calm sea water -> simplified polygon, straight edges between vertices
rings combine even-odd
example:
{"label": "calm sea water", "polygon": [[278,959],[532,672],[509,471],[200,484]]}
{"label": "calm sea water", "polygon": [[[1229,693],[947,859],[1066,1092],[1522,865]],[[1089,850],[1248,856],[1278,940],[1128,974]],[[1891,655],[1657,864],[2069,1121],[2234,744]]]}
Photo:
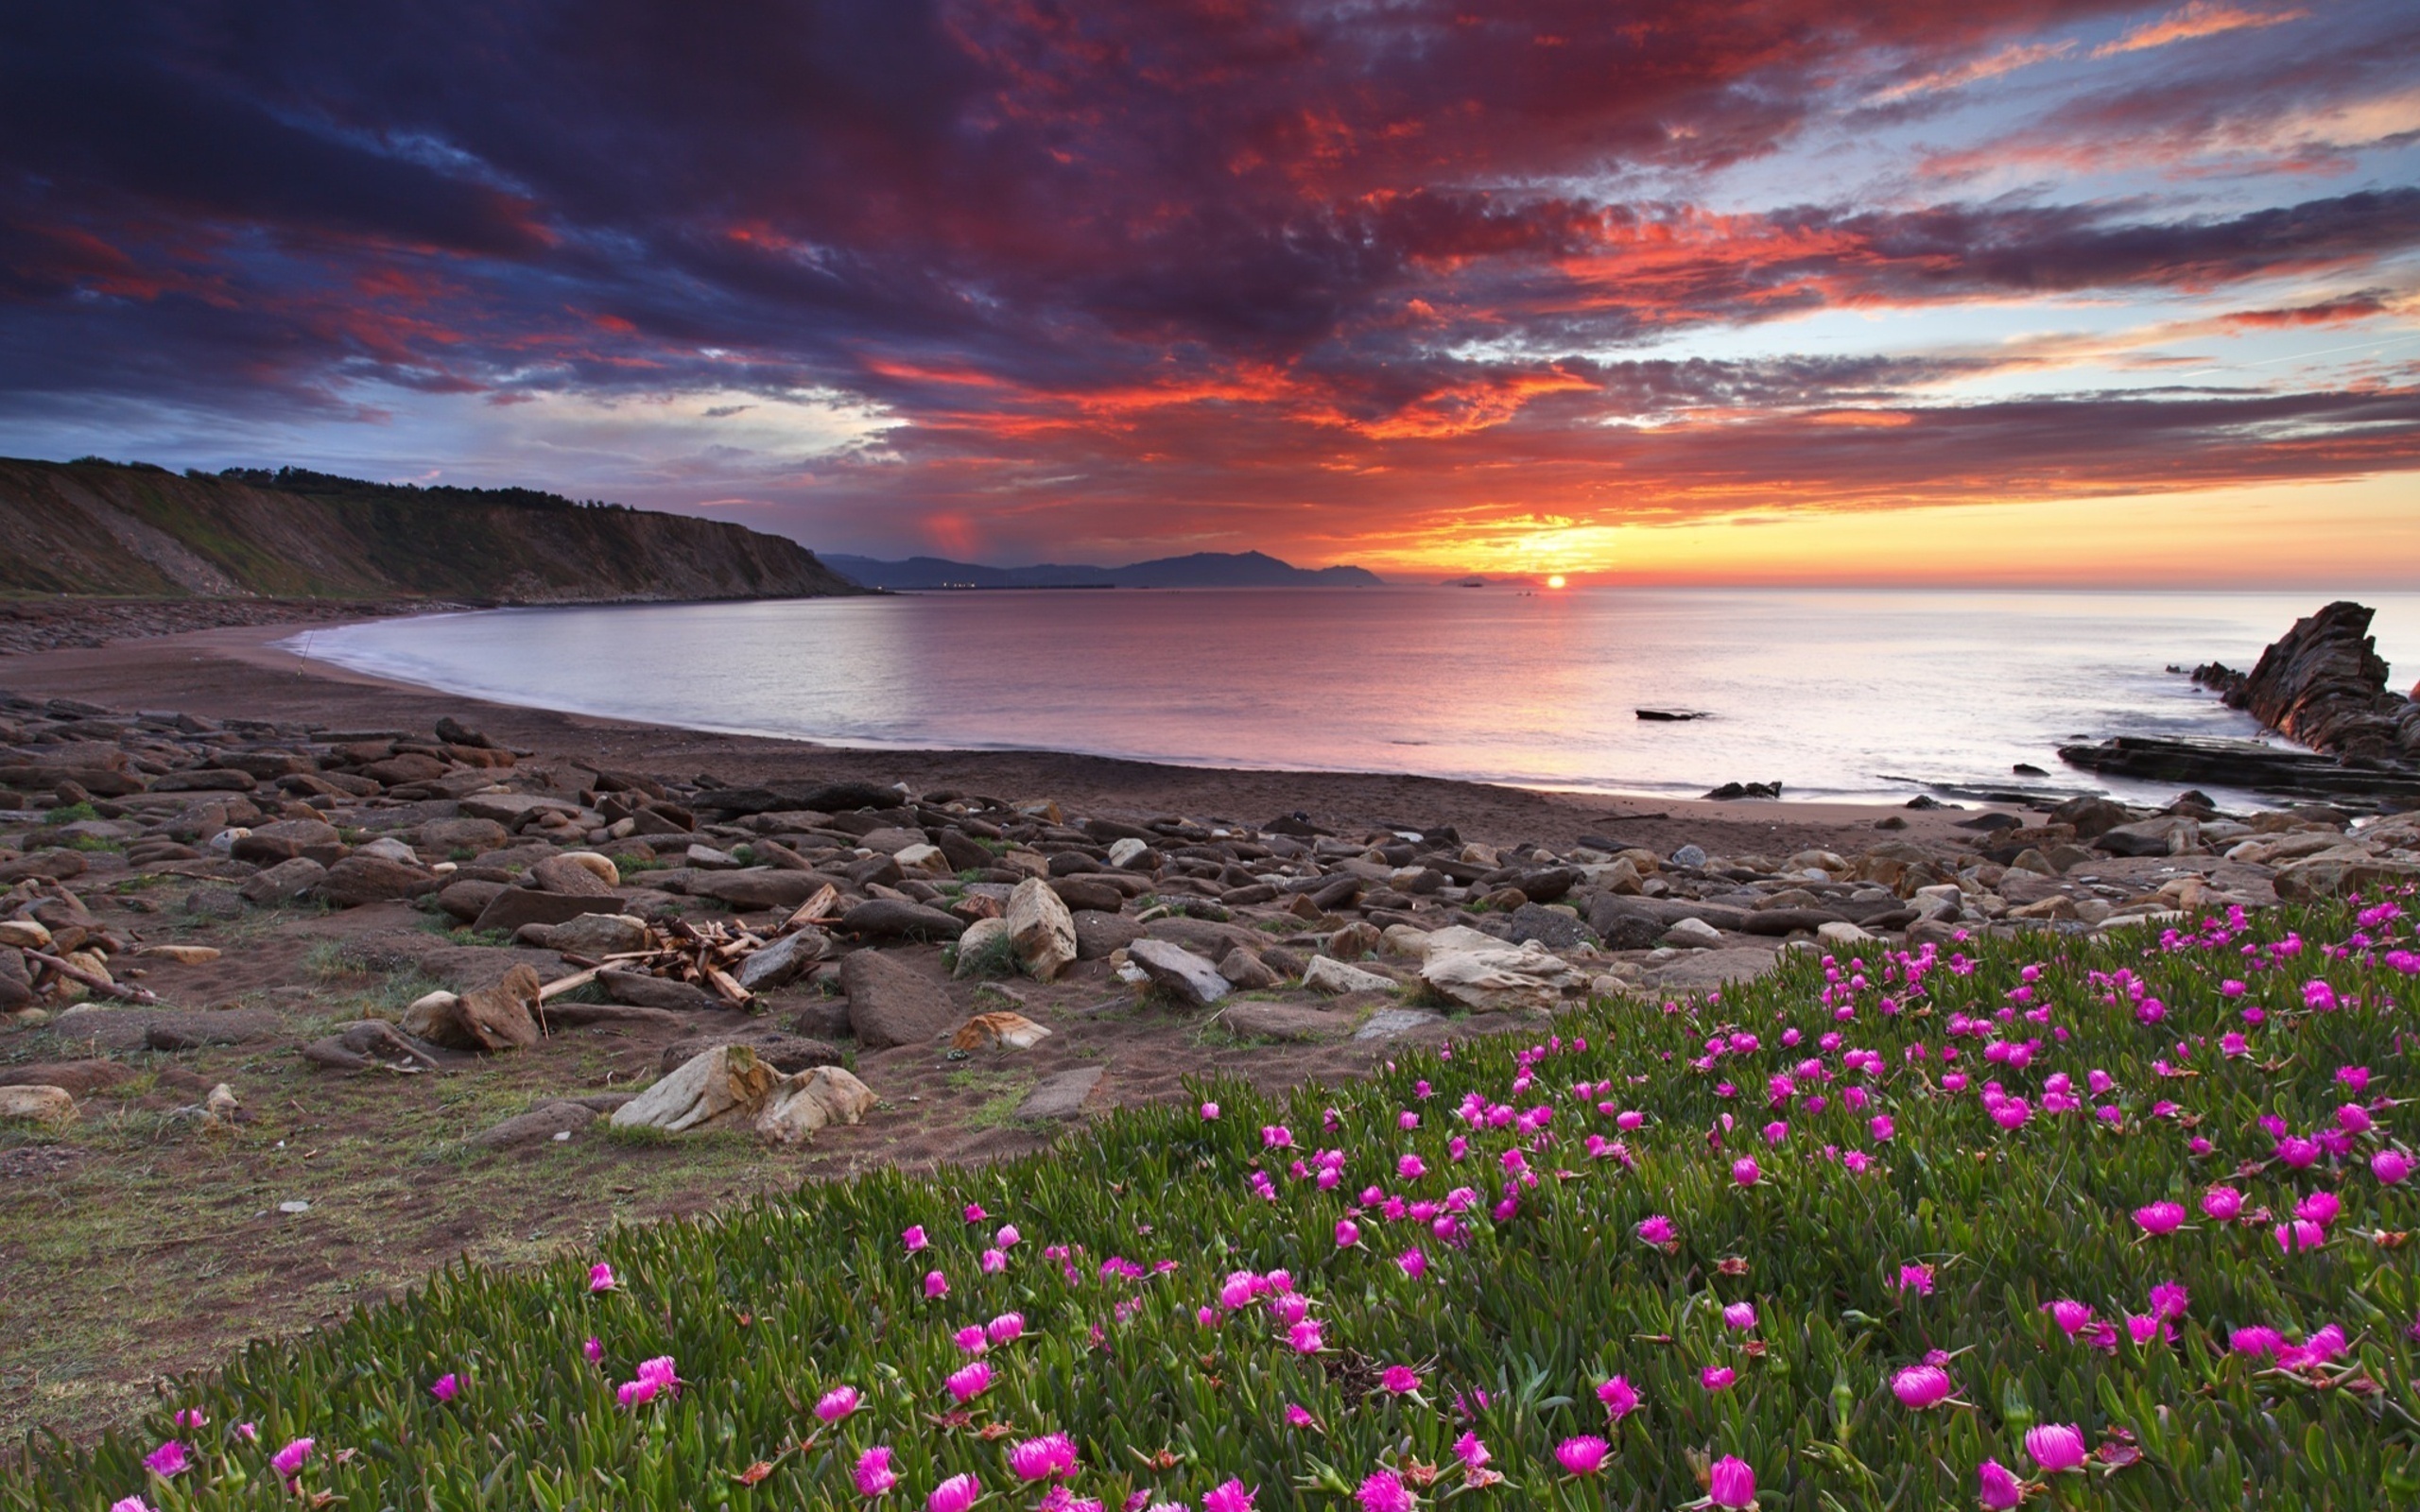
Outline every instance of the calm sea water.
{"label": "calm sea water", "polygon": [[[2050,771],[2034,784],[2113,790],[2056,761],[2056,745],[2120,733],[2256,735],[2254,724],[2162,669],[2216,658],[2242,667],[2322,594],[1585,590],[1524,595],[1509,589],[1392,589],[986,593],[738,604],[516,610],[378,622],[296,636],[286,645],[355,669],[504,702],[694,727],[869,747],[1053,749],[1210,765],[1413,773],[1546,787],[1690,796],[1725,781],[1779,781],[1795,799],[1906,797],[1924,782],[2010,786],[2014,763]],[[2380,649],[2405,679],[2420,673],[2420,594],[2373,594]],[[1694,723],[1642,723],[1637,707],[1703,711]],[[2117,784],[2121,797],[2169,796]]]}

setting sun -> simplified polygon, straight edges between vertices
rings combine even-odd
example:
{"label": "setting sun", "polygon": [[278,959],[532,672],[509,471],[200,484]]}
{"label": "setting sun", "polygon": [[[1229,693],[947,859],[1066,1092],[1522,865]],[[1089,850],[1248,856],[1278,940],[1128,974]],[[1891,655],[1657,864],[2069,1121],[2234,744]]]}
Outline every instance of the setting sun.
{"label": "setting sun", "polygon": [[1564,576],[1559,574],[1548,576],[1546,587],[1555,590],[1559,590],[1566,587],[1566,579]]}

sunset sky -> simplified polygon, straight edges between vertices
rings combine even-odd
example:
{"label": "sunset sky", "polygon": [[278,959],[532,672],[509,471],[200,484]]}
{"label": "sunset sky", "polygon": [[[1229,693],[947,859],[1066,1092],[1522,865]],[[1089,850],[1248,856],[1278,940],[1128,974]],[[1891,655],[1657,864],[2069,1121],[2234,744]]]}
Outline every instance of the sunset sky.
{"label": "sunset sky", "polygon": [[0,453],[142,458],[176,468],[291,463],[373,478],[532,486],[739,521],[827,550],[1024,563],[1253,549],[1401,574],[1556,571],[1626,580],[2420,586],[2420,5],[2202,1],[2175,5],[1452,0],[632,4],[187,4],[13,7],[0,26]]}

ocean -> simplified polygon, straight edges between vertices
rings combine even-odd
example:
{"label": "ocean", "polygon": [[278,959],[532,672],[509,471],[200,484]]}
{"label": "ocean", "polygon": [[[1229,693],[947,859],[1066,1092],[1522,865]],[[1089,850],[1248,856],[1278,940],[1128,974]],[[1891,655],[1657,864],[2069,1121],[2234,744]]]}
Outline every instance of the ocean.
{"label": "ocean", "polygon": [[[2165,668],[2217,660],[2248,668],[2264,645],[2325,600],[2321,593],[1392,588],[1389,589],[978,592],[832,600],[507,610],[387,620],[297,634],[283,644],[337,665],[491,700],[702,729],[873,747],[1062,750],[1197,765],[1398,772],[1537,787],[1683,797],[1729,782],[1781,782],[1786,799],[1879,800],[1944,787],[2066,789],[2166,800],[2172,792],[2094,778],[2059,763],[2057,746],[2119,734],[2256,736],[2256,725]],[[2357,594],[2377,609],[2379,649],[2406,680],[2420,672],[2420,593]],[[1638,708],[1703,713],[1688,722],[1644,722]],[[2050,775],[2015,777],[2020,763]]]}

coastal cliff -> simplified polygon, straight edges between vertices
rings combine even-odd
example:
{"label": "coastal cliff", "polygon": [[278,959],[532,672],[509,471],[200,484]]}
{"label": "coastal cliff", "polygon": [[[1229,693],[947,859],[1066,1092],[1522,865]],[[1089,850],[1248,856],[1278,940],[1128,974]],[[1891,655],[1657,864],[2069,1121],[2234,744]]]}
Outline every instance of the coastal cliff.
{"label": "coastal cliff", "polygon": [[68,463],[0,459],[0,594],[64,594],[154,599],[443,599],[493,605],[825,596],[862,592],[794,541],[726,523],[575,501],[529,490],[421,489],[364,482],[289,469],[205,474],[90,459]]}

